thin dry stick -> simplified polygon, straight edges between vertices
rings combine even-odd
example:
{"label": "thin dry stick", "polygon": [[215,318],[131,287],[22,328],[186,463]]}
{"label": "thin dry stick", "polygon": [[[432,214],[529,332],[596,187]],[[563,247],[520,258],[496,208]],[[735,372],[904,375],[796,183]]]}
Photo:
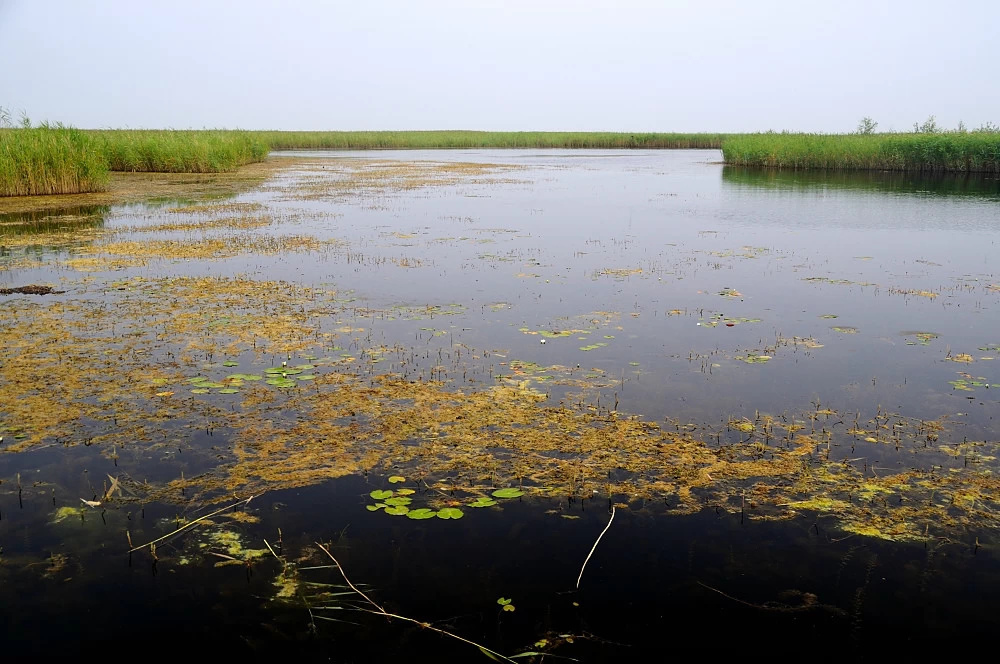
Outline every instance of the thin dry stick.
{"label": "thin dry stick", "polygon": [[235,507],[241,504],[248,504],[256,496],[252,496],[244,500],[241,500],[232,504],[198,518],[163,536],[143,545],[133,547],[128,551],[130,553],[149,546],[154,545],[179,533],[189,528],[206,519],[210,518],[227,510]]}
{"label": "thin dry stick", "polygon": [[344,569],[337,560],[323,544],[315,543],[336,565],[348,585],[357,593],[378,610],[369,612],[389,618],[394,618],[415,624],[476,647],[485,653],[502,660],[516,664],[514,660],[475,642],[450,632],[435,627],[429,623],[423,622],[404,616],[387,612],[364,593],[354,586],[348,578]]}
{"label": "thin dry stick", "polygon": [[601,539],[610,527],[615,515],[615,506],[612,506],[611,516],[607,525],[598,537],[583,564],[580,571],[576,585],[577,590],[579,588],[583,573],[587,564],[589,561]]}

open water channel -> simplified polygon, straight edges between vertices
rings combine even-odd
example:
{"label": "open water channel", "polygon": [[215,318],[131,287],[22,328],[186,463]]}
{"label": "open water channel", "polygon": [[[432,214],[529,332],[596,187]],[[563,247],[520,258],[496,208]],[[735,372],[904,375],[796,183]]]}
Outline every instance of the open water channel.
{"label": "open water channel", "polygon": [[0,297],[0,623],[5,657],[89,653],[112,657],[300,657],[324,661],[489,661],[476,645],[519,661],[641,661],[687,653],[870,659],[942,646],[954,655],[975,651],[997,631],[1000,376],[1000,180],[968,177],[756,171],[725,167],[716,151],[527,151],[283,152],[262,184],[217,199],[166,197],[142,203],[0,217]]}

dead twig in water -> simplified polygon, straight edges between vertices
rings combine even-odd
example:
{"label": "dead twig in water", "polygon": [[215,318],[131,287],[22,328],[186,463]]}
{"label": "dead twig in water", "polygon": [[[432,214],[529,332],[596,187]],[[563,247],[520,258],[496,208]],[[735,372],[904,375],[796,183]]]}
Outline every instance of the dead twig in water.
{"label": "dead twig in water", "polygon": [[186,524],[163,536],[143,545],[133,547],[128,551],[131,553],[140,549],[154,545],[179,533],[195,525],[200,522],[210,518],[225,511],[238,506],[242,504],[246,505],[256,496],[252,496],[246,499],[243,499],[213,512],[198,518]]}
{"label": "dead twig in water", "polygon": [[371,605],[375,607],[378,611],[367,611],[374,614],[409,622],[476,647],[493,658],[514,663],[514,660],[475,642],[427,623],[404,616],[388,612],[359,589],[349,580],[343,567],[324,545],[316,542],[317,546],[335,563],[345,581],[351,589],[362,597]]}
{"label": "dead twig in water", "polygon": [[616,506],[612,506],[611,516],[608,523],[595,542],[584,562],[577,580],[576,586],[577,590],[579,588],[583,573],[587,564],[595,551],[597,546],[601,539],[610,527],[615,515]]}

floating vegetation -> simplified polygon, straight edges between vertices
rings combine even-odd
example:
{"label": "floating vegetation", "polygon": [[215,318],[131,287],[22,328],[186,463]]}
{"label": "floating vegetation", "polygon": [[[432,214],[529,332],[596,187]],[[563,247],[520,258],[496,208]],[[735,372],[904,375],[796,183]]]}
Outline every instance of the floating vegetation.
{"label": "floating vegetation", "polygon": [[750,353],[744,356],[737,356],[736,359],[748,364],[762,364],[774,359],[769,355],[761,355]]}
{"label": "floating vegetation", "polygon": [[802,280],[813,283],[823,283],[839,285],[850,285],[870,286],[877,285],[869,282],[858,282],[841,278],[815,277],[807,277]]}
{"label": "floating vegetation", "polygon": [[856,327],[848,326],[834,326],[830,329],[841,334],[856,334],[860,331]]}
{"label": "floating vegetation", "polygon": [[938,297],[939,293],[931,291],[914,289],[891,288],[887,290],[891,294],[898,294],[916,296],[931,299]]}
{"label": "floating vegetation", "polygon": [[939,337],[938,334],[930,332],[902,332],[901,334],[905,337],[915,337],[915,340],[906,340],[906,345],[916,345],[929,346],[931,341]]}
{"label": "floating vegetation", "polygon": [[597,272],[598,275],[603,276],[612,276],[619,279],[623,279],[632,276],[642,274],[643,270],[640,268],[603,268]]}
{"label": "floating vegetation", "polygon": [[732,288],[726,287],[721,290],[718,295],[725,297],[734,298],[738,298],[743,297],[743,294],[737,290]]}
{"label": "floating vegetation", "polygon": [[972,392],[977,388],[984,388],[989,389],[990,385],[986,378],[981,376],[975,377],[970,374],[963,372],[959,372],[959,378],[948,382],[956,390]]}
{"label": "floating vegetation", "polygon": [[731,317],[727,317],[720,313],[714,313],[707,319],[701,319],[701,325],[705,327],[712,328],[716,327],[720,324],[729,327],[745,323],[758,323],[763,320],[759,318]]}
{"label": "floating vegetation", "polygon": [[971,363],[975,361],[972,355],[967,353],[959,353],[954,355],[949,355],[947,359],[955,362],[964,363]]}

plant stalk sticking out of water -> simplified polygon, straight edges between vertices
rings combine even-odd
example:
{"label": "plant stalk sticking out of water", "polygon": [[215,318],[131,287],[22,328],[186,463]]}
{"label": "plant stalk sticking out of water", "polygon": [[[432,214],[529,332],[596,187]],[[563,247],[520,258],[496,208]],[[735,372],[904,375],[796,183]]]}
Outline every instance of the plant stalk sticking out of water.
{"label": "plant stalk sticking out of water", "polygon": [[[129,553],[147,547],[151,547],[151,551],[155,551],[155,545],[164,540],[168,539],[181,532],[192,527],[198,523],[240,505],[247,505],[257,495],[253,495],[246,499],[242,499],[234,503],[198,518],[177,528],[173,531],[150,542],[139,546],[135,546],[129,549]],[[130,536],[129,540],[131,544]]]}
{"label": "plant stalk sticking out of water", "polygon": [[420,621],[415,619],[388,612],[359,589],[349,580],[343,567],[324,545],[316,542],[317,546],[334,562],[348,586],[376,609],[368,612],[389,617],[409,622],[476,647],[485,654],[499,661],[516,662],[514,660],[475,642],[445,630],[435,627],[429,623]]}
{"label": "plant stalk sticking out of water", "polygon": [[585,560],[579,574],[575,588],[579,589],[580,584],[584,570],[591,557],[596,549],[597,546],[601,539],[610,527],[615,515],[616,506],[612,506],[611,516],[606,526],[595,541],[593,546]]}

